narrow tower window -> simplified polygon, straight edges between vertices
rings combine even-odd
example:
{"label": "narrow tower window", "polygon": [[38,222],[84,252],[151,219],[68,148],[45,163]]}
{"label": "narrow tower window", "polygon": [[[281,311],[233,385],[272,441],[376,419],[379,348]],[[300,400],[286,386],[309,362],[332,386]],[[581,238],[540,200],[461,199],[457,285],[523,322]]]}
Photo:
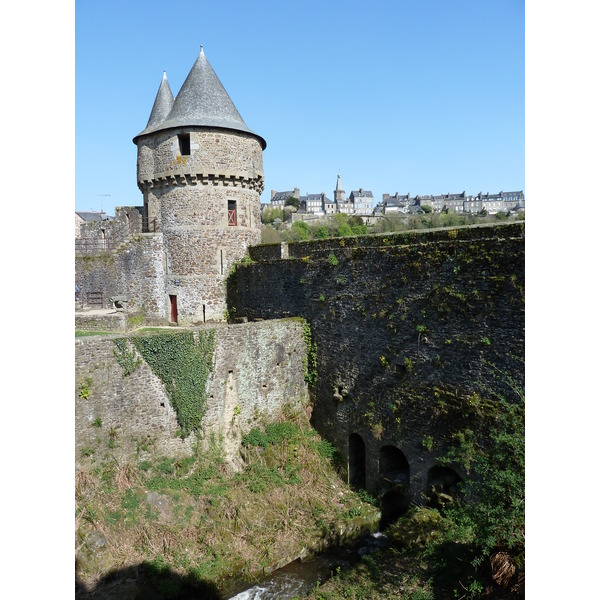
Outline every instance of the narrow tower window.
{"label": "narrow tower window", "polygon": [[190,136],[189,132],[184,134],[179,134],[178,136],[180,152],[182,156],[190,156]]}
{"label": "narrow tower window", "polygon": [[237,219],[236,200],[228,200],[228,226],[237,226]]}

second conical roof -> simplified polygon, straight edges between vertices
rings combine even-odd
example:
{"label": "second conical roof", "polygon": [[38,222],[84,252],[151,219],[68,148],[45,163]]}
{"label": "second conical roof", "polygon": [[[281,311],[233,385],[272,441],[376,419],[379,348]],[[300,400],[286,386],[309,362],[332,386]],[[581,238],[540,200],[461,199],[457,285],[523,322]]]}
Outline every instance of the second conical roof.
{"label": "second conical roof", "polygon": [[248,128],[206,57],[201,48],[201,52],[182,86],[168,114],[164,120],[151,124],[152,116],[145,130],[133,139],[135,143],[139,136],[170,128],[198,126],[223,128],[248,133],[256,137],[265,149],[266,141]]}
{"label": "second conical roof", "polygon": [[161,125],[168,116],[174,104],[174,98],[167,79],[166,72],[164,72],[163,76],[152,110],[146,129],[155,129]]}

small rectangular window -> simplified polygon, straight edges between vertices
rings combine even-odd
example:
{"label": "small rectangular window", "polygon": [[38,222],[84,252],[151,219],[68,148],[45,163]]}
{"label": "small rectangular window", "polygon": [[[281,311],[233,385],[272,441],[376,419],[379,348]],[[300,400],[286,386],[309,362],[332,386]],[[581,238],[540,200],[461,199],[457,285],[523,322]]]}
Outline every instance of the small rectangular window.
{"label": "small rectangular window", "polygon": [[179,134],[178,136],[180,152],[182,156],[190,156],[190,136],[189,132],[184,134]]}
{"label": "small rectangular window", "polygon": [[236,226],[237,224],[237,220],[236,201],[234,200],[229,200],[228,203],[228,225],[231,226]]}

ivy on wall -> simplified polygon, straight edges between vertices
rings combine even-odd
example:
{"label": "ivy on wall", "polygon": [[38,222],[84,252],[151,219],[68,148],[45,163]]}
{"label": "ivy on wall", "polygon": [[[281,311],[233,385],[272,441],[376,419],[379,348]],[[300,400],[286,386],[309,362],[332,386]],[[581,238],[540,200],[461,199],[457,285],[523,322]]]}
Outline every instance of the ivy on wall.
{"label": "ivy on wall", "polygon": [[306,345],[306,355],[303,359],[303,363],[305,376],[305,381],[311,386],[315,385],[317,378],[317,343],[312,338],[312,332],[309,323],[305,322],[304,327],[304,337]]}
{"label": "ivy on wall", "polygon": [[127,340],[123,338],[119,338],[114,340],[115,345],[117,346],[117,350],[114,351],[115,358],[123,370],[123,377],[127,376],[133,373],[141,364],[141,359],[135,355],[135,353],[129,350],[127,346]]}
{"label": "ivy on wall", "polygon": [[186,437],[193,431],[199,431],[206,408],[206,384],[209,376],[213,369],[214,341],[214,331],[197,333],[197,337],[191,332],[157,334],[150,336],[141,336],[132,338],[133,344],[153,371],[161,380],[165,386],[166,392],[176,413],[182,436]]}

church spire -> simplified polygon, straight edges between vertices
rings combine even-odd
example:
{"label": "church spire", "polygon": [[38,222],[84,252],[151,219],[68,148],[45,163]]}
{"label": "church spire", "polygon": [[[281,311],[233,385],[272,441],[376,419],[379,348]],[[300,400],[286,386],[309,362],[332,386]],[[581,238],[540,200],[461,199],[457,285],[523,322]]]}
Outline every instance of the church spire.
{"label": "church spire", "polygon": [[342,187],[341,180],[341,176],[338,172],[336,187],[334,193],[334,201],[338,202],[339,201],[344,201],[345,199],[345,192]]}

